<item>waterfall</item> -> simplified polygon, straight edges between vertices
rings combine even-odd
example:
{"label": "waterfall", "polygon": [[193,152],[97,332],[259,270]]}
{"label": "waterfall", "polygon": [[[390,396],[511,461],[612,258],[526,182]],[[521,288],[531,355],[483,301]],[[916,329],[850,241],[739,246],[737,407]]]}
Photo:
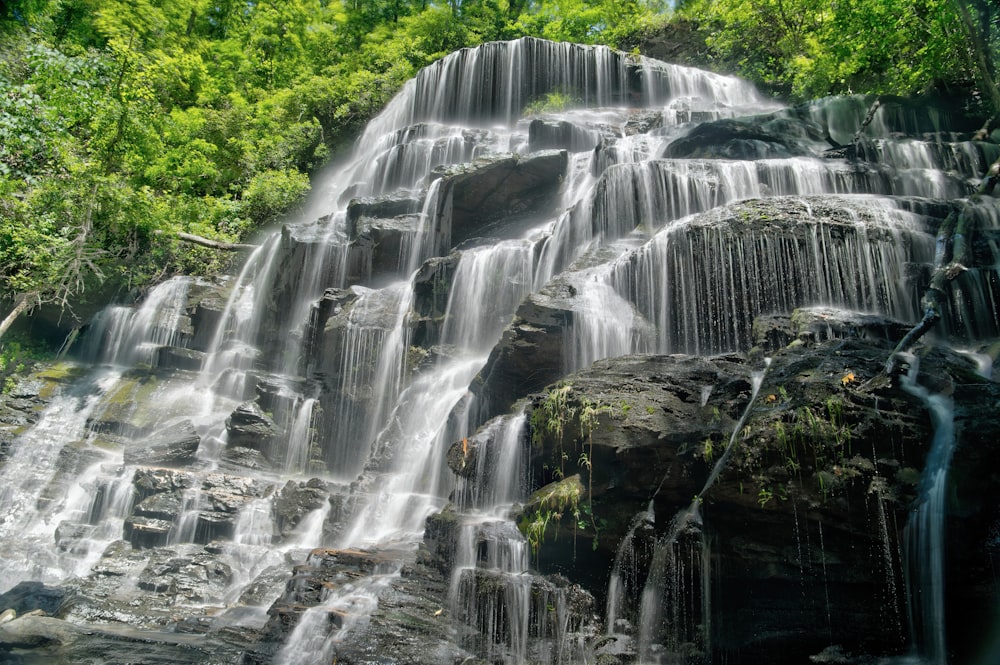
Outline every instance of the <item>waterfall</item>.
{"label": "waterfall", "polygon": [[[632,354],[743,354],[755,346],[754,319],[821,307],[907,322],[917,320],[944,202],[969,193],[968,182],[996,157],[996,148],[927,131],[928,119],[880,112],[866,131],[865,162],[825,157],[823,135],[848,144],[865,115],[869,99],[839,97],[788,109],[760,95],[744,81],[610,50],[527,38],[461,50],[422,70],[365,129],[350,156],[317,183],[305,214],[264,232],[235,275],[212,282],[175,277],[153,288],[135,306],[110,306],[92,320],[80,350],[79,378],[62,383],[36,421],[16,433],[0,472],[0,591],[23,581],[73,582],[81,594],[107,594],[106,576],[149,576],[172,567],[223,580],[209,591],[147,594],[150,610],[135,626],[159,631],[169,615],[198,617],[212,640],[233,626],[270,644],[247,646],[246,663],[330,663],[382,622],[381,600],[407,595],[405,579],[424,567],[430,525],[444,514],[439,612],[413,625],[449,628],[455,658],[513,664],[593,662],[607,653],[650,663],[713,655],[712,558],[717,549],[708,503],[754,406],[766,369],[752,374],[725,423],[737,419],[721,458],[694,471],[707,479],[664,512],[655,487],[618,516],[622,541],[600,545],[614,559],[609,571],[559,570],[608,582],[604,609],[570,580],[543,574],[513,516],[528,501],[539,477],[524,406],[502,414],[490,400],[491,381],[534,385],[505,385],[509,405],[598,360]],[[927,660],[945,665],[942,489],[954,440],[950,403],[906,378],[903,384],[934,413],[936,436],[918,506],[906,531],[913,632]],[[997,281],[1000,208],[982,200],[968,207],[976,263],[963,267],[947,295],[946,334],[975,346],[1000,332]],[[697,144],[699,127],[751,129],[755,137],[727,146]],[[877,498],[880,566],[893,568],[887,507]],[[706,378],[699,398],[702,408],[718,385]],[[603,490],[612,495],[632,479],[613,478]],[[699,402],[698,388],[677,395],[684,404]],[[662,446],[677,446],[674,431],[663,431]],[[569,99],[568,108],[548,110],[555,99]]]}

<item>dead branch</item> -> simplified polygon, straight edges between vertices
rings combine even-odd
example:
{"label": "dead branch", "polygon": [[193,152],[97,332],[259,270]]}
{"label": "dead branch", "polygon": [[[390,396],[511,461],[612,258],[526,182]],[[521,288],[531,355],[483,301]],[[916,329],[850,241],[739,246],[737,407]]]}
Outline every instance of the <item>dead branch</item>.
{"label": "dead branch", "polygon": [[[252,244],[232,243],[214,240],[193,234],[182,232],[177,232],[172,235],[177,239],[181,241],[205,247],[225,251],[248,251],[256,249],[259,246]],[[163,231],[159,230],[154,233],[160,235],[164,235]]]}

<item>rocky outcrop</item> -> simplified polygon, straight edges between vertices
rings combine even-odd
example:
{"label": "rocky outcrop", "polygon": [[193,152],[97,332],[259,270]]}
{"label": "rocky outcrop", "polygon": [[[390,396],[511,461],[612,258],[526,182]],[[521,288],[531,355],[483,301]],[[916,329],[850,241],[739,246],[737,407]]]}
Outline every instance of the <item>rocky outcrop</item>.
{"label": "rocky outcrop", "polygon": [[193,423],[189,419],[162,429],[137,445],[126,447],[124,454],[124,460],[126,464],[170,467],[179,468],[194,462],[201,441]]}
{"label": "rocky outcrop", "polygon": [[572,301],[575,296],[574,286],[558,280],[540,293],[530,295],[519,308],[511,324],[505,329],[499,342],[493,349],[485,366],[470,388],[480,399],[485,414],[493,415],[507,411],[520,396],[539,389],[559,378],[564,372],[563,348],[565,331],[572,320]]}
{"label": "rocky outcrop", "polygon": [[457,166],[441,167],[431,172],[431,179],[441,179],[438,210],[434,211],[437,218],[444,220],[444,228],[437,228],[438,237],[435,246],[443,253],[471,238],[493,235],[495,226],[505,225],[533,216],[543,217],[550,212],[557,199],[568,164],[568,154],[564,151],[543,151],[523,157],[516,155],[499,156]]}
{"label": "rocky outcrop", "polygon": [[270,448],[277,434],[275,422],[268,416],[255,401],[247,401],[240,405],[226,420],[227,446],[248,448],[260,451],[266,455],[270,452]]}
{"label": "rocky outcrop", "polygon": [[[651,508],[656,536],[645,535],[648,553],[673,530],[675,517],[697,506],[694,542],[711,541],[712,648],[719,657],[738,652],[741,663],[767,663],[799,652],[803,659],[833,642],[854,653],[902,646],[906,635],[900,537],[916,494],[915,484],[934,433],[924,406],[881,373],[891,343],[853,337],[821,344],[799,341],[775,354],[753,399],[754,374],[763,372],[763,360],[748,362],[738,357],[631,357],[601,361],[534,398],[531,408],[533,470],[535,486],[579,473],[584,489],[580,494],[582,521],[559,509],[564,518],[550,520],[540,547],[541,570],[560,572],[602,598],[609,582],[600,561],[613,561],[636,516]],[[956,402],[956,427],[978,439],[1000,433],[1000,416],[986,412],[1000,393],[999,385],[976,375],[973,363],[960,356],[934,351],[921,361],[922,379],[931,390],[951,392]],[[972,509],[955,505],[948,511],[962,533],[980,545],[958,548],[950,555],[982,573],[991,530],[1000,518],[1000,503],[991,500]],[[971,474],[988,484],[1000,455],[997,446],[969,443],[955,460],[955,479]],[[949,603],[984,602],[970,573],[949,590]],[[871,616],[886,618],[873,626]]]}
{"label": "rocky outcrop", "polygon": [[715,159],[758,159],[781,158],[805,155],[811,152],[785,137],[811,133],[814,141],[823,140],[818,127],[812,127],[796,132],[783,131],[779,133],[770,131],[766,123],[757,123],[740,120],[723,119],[714,122],[698,124],[684,136],[671,142],[666,149],[664,156],[670,158]]}

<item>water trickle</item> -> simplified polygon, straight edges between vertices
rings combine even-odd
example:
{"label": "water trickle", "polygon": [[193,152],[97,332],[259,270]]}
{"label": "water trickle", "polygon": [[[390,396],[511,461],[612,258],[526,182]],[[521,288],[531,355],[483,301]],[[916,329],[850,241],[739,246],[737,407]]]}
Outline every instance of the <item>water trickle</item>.
{"label": "water trickle", "polygon": [[489,247],[482,247],[464,251],[454,274],[446,312],[442,339],[444,343],[481,354],[488,353],[519,304],[530,291],[533,271],[533,243],[523,240],[508,240]]}
{"label": "water trickle", "polygon": [[905,568],[911,627],[919,652],[932,665],[943,665],[947,663],[944,575],[946,496],[948,473],[956,442],[954,427],[954,407],[951,399],[941,394],[934,394],[918,383],[919,363],[917,356],[908,356],[906,360],[909,366],[906,374],[900,377],[903,389],[921,401],[930,414],[934,429],[934,435],[918,488],[917,501],[904,530],[906,564]]}
{"label": "water trickle", "polygon": [[652,500],[646,510],[636,514],[633,518],[629,528],[617,549],[609,583],[605,616],[605,624],[608,634],[629,634],[636,617],[626,617],[627,602],[636,596],[643,585],[641,574],[648,564],[649,553],[644,546],[644,538],[641,546],[637,539],[638,531],[650,531],[655,523],[655,516]]}

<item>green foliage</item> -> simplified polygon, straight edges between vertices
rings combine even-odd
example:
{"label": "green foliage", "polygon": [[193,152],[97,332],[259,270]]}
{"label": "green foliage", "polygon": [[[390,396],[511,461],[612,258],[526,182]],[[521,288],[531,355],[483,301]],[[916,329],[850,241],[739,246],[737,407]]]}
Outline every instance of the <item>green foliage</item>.
{"label": "green foliage", "polygon": [[567,514],[579,521],[581,515],[580,510],[583,489],[579,476],[572,476],[547,485],[536,492],[529,498],[524,511],[518,521],[518,527],[528,541],[533,553],[538,555],[540,546],[544,540],[548,526],[553,522],[559,523]]}
{"label": "green foliage", "polygon": [[734,67],[739,74],[791,94],[798,99],[841,93],[912,94],[951,84],[968,84],[976,78],[971,40],[960,19],[961,0],[853,0],[833,4],[819,0],[695,0],[684,5],[679,15],[699,22],[706,40],[720,61]]}

